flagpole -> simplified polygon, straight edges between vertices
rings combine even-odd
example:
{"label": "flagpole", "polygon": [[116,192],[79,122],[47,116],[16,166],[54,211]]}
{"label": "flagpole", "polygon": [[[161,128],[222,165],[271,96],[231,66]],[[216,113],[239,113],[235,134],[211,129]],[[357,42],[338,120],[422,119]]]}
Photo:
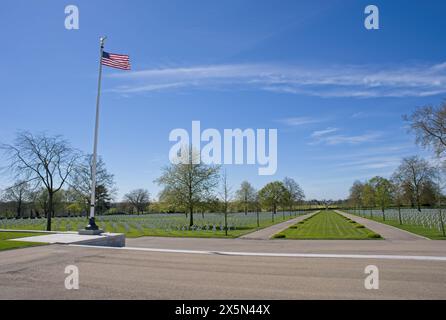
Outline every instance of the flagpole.
{"label": "flagpole", "polygon": [[102,77],[102,64],[101,62],[103,54],[106,37],[105,36],[100,38],[100,46],[99,65],[98,88],[96,104],[96,114],[94,136],[94,143],[92,161],[92,169],[91,194],[89,224],[86,228],[86,230],[91,230],[95,231],[99,230],[99,229],[95,222],[95,207],[96,197],[95,193],[96,187],[96,176],[97,154],[98,134],[99,126],[100,104],[101,83]]}

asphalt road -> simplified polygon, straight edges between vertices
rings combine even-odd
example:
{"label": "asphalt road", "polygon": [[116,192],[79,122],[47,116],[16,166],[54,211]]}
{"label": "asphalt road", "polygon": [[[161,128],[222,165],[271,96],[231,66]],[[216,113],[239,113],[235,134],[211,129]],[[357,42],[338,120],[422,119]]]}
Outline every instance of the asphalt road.
{"label": "asphalt road", "polygon": [[[293,240],[217,239],[144,237],[135,239],[127,239],[127,247],[119,249],[61,245],[53,245],[0,252],[0,299],[266,299],[446,299],[446,246],[444,241],[427,240],[379,223],[367,225],[368,221],[359,221],[358,217],[352,218],[383,235],[387,240]],[[366,290],[364,284],[365,277],[364,268],[372,264],[379,268],[380,289],[376,290]],[[80,290],[66,290],[64,284],[68,264],[78,266],[80,274]],[[269,234],[287,226],[282,225],[263,231]]]}
{"label": "asphalt road", "polygon": [[[58,245],[47,246],[0,252],[0,299],[446,299],[446,261],[409,261],[376,259],[306,258],[248,256],[230,256],[215,254],[167,253]],[[366,290],[364,286],[364,267],[374,264],[380,269],[380,290]],[[66,274],[64,273],[66,265],[77,265],[80,273],[80,290],[67,290],[64,286]],[[285,244],[279,241],[262,241],[275,246]],[[420,249],[425,246],[427,241],[418,244]],[[236,240],[248,243],[256,243],[256,241]],[[347,246],[354,247],[353,243],[344,242]],[[186,239],[172,239],[181,243]],[[439,247],[433,251],[445,252]],[[430,240],[430,244],[438,242]],[[321,242],[316,246],[324,246]]]}

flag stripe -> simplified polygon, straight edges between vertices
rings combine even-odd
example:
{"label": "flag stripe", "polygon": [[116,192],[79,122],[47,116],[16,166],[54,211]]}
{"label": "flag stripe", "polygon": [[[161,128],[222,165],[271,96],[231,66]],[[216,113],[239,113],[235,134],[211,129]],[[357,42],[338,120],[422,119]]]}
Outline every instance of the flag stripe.
{"label": "flag stripe", "polygon": [[106,62],[111,64],[118,65],[130,65],[130,63],[128,62],[119,62],[111,60],[105,59],[103,57],[102,61],[103,63],[107,63]]}
{"label": "flag stripe", "polygon": [[130,70],[131,67],[128,55],[109,53],[104,51],[102,56],[101,59],[101,64],[107,66],[120,69],[126,70]]}
{"label": "flag stripe", "polygon": [[115,65],[104,62],[103,64],[102,62],[103,65],[115,68],[126,70],[130,70],[130,65]]}

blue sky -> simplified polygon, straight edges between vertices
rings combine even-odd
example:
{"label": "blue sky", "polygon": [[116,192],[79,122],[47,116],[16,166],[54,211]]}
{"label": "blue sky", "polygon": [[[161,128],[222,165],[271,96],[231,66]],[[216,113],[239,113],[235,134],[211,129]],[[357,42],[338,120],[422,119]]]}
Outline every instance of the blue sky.
{"label": "blue sky", "polygon": [[[153,182],[160,174],[160,168],[168,163],[168,152],[173,143],[168,141],[169,132],[176,128],[190,129],[192,120],[200,120],[202,128],[278,128],[278,169],[275,176],[257,176],[257,166],[226,166],[233,189],[245,178],[259,188],[267,182],[287,176],[295,178],[305,190],[308,198],[344,198],[354,180],[370,178],[375,175],[389,176],[404,156],[427,153],[416,146],[401,116],[422,105],[440,103],[446,95],[446,43],[444,39],[446,3],[438,1],[373,1],[380,9],[380,31],[364,29],[364,9],[369,1],[265,1],[142,1],[120,2],[98,1],[8,1],[2,1],[0,36],[2,40],[0,115],[0,142],[11,142],[17,130],[44,131],[53,134],[62,134],[78,149],[91,153],[96,91],[99,35],[107,35],[106,51],[130,54],[133,70],[129,72],[110,69],[104,70],[99,152],[116,179],[120,197],[130,189],[144,187],[154,195],[160,190]],[[64,7],[69,4],[77,5],[80,11],[80,30],[64,29]],[[4,177],[0,177],[0,188],[11,182]]]}

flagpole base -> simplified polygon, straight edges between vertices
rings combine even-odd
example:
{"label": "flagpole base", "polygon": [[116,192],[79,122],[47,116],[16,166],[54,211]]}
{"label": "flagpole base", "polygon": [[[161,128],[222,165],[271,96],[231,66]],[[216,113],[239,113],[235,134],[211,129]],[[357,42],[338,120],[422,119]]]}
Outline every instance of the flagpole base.
{"label": "flagpole base", "polygon": [[103,230],[99,229],[95,222],[95,218],[94,217],[90,217],[89,219],[89,223],[85,228],[84,230],[79,230],[79,234],[84,235],[98,235],[104,232]]}

